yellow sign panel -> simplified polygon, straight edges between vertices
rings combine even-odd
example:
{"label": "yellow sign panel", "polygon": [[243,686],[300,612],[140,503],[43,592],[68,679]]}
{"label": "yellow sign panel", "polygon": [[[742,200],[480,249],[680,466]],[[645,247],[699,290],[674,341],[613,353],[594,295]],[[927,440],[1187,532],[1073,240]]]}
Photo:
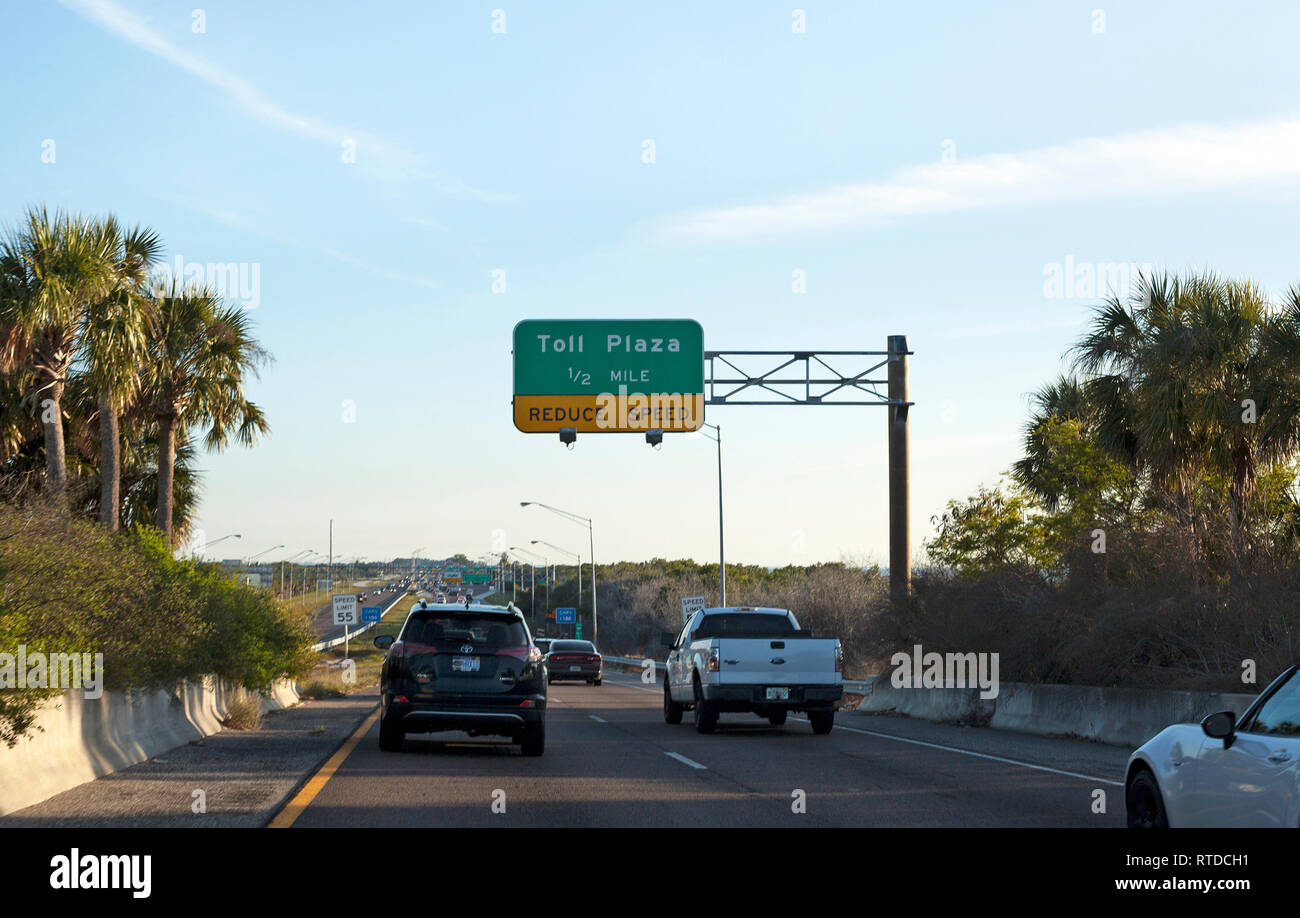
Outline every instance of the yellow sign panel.
{"label": "yellow sign panel", "polygon": [[657,429],[667,432],[682,432],[698,430],[703,424],[705,402],[703,394],[680,394],[668,395],[629,393],[621,386],[619,392],[588,395],[514,395],[514,424],[521,432],[542,433],[556,432],[563,428],[572,428],[579,433],[615,433],[640,432]]}

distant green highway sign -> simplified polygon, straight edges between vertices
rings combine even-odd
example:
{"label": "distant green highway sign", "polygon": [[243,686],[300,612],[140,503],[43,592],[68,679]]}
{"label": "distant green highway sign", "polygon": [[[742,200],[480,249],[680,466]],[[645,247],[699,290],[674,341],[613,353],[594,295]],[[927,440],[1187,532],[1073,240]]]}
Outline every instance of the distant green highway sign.
{"label": "distant green highway sign", "polygon": [[605,320],[523,320],[514,327],[514,423],[519,430],[530,433],[554,433],[568,427],[580,432],[624,432],[649,430],[684,431],[700,429],[704,415],[703,329],[697,321],[686,319],[661,320],[613,319]]}

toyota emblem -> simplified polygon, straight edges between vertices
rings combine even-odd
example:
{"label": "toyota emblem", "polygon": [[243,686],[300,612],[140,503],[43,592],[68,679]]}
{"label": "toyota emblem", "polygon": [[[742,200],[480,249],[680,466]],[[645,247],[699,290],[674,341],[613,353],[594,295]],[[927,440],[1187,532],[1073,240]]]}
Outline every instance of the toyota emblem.
{"label": "toyota emblem", "polygon": [[460,650],[464,653],[472,653],[474,648],[472,644],[466,644],[461,646]]}

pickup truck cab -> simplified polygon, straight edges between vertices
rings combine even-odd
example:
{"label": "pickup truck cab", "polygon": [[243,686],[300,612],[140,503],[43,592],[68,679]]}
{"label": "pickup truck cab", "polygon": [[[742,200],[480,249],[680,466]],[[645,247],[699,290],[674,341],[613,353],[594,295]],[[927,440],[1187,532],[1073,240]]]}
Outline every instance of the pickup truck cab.
{"label": "pickup truck cab", "polygon": [[722,712],[751,712],[768,719],[772,725],[783,725],[790,711],[807,712],[814,733],[826,734],[832,731],[835,709],[842,696],[843,655],[837,638],[818,638],[801,629],[790,610],[764,607],[705,608],[694,613],[677,635],[665,631],[662,642],[669,648],[665,669],[664,716],[668,724],[680,724],[684,710],[692,709],[697,732],[712,733]]}

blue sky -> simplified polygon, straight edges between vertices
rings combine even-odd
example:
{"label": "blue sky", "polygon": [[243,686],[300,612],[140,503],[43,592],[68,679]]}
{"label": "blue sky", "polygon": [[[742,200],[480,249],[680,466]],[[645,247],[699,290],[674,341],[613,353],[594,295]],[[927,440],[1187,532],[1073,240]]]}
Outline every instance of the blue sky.
{"label": "blue sky", "polygon": [[[1291,51],[1300,11],[1281,4],[1135,3],[804,3],[806,31],[792,29],[794,3],[413,3],[205,3],[199,32],[192,11],[205,0],[72,0],[15,4],[6,11],[5,128],[0,134],[0,219],[11,221],[32,201],[148,223],[164,236],[171,260],[257,266],[256,330],[276,359],[250,393],[269,412],[273,436],[255,448],[208,456],[200,526],[210,539],[241,531],[244,554],[276,545],[324,551],[331,516],[337,555],[484,552],[536,538],[581,548],[585,532],[517,502],[538,499],[595,518],[598,559],[717,556],[714,444],[698,437],[672,438],[657,452],[633,436],[585,437],[569,452],[552,437],[518,434],[510,420],[510,331],[520,318],[692,317],[704,325],[706,348],[881,349],[888,334],[907,334],[912,349],[913,539],[918,549],[943,503],[993,481],[1016,458],[1028,393],[1055,374],[1097,295],[1048,296],[1043,285],[1052,265],[1130,264],[1251,276],[1276,293],[1300,279],[1294,263],[1300,167],[1300,62]],[[707,414],[724,428],[729,560],[773,564],[886,559],[885,414],[874,408],[776,409],[724,407]],[[806,293],[792,292],[793,271],[805,272]],[[505,271],[506,292],[491,292],[495,270]]]}

